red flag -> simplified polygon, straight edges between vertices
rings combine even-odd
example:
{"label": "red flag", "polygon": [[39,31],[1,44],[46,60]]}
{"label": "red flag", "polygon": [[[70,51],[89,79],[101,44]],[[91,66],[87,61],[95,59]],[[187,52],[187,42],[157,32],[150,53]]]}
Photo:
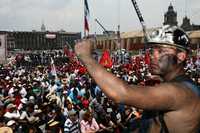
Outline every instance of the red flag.
{"label": "red flag", "polygon": [[84,25],[85,31],[89,32],[89,26],[88,21],[86,15],[85,18]]}
{"label": "red flag", "polygon": [[69,51],[67,47],[64,47],[64,54],[67,56],[69,56]]}
{"label": "red flag", "polygon": [[140,57],[138,55],[135,59],[136,66],[137,64],[139,67],[140,63]]}
{"label": "red flag", "polygon": [[100,64],[107,68],[111,68],[113,63],[112,62],[109,52],[110,51],[105,50],[104,53],[103,53],[99,63]]}
{"label": "red flag", "polygon": [[148,50],[147,50],[145,54],[145,60],[144,58],[145,64],[150,65],[150,54]]}
{"label": "red flag", "polygon": [[86,67],[85,67],[81,65],[78,67],[79,72],[78,70],[79,74],[85,74],[87,71]]}

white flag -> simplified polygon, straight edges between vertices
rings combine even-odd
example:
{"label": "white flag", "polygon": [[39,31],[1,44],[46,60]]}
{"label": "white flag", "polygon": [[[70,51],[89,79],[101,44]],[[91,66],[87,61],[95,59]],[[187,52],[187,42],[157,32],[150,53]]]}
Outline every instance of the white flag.
{"label": "white flag", "polygon": [[55,76],[56,80],[57,79],[57,75],[55,66],[53,58],[51,58],[51,74]]}

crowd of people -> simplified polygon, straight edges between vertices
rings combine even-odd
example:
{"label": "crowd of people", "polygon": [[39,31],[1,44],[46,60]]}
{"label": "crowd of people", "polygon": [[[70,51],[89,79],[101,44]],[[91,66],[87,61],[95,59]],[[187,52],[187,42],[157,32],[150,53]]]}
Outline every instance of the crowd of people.
{"label": "crowd of people", "polygon": [[[140,122],[143,114],[143,110],[122,104],[116,104],[103,93],[100,88],[89,75],[86,69],[73,54],[69,55],[61,51],[55,51],[57,52],[30,54],[17,56],[14,60],[8,64],[1,66],[0,71],[0,130],[4,127],[9,127],[13,132],[18,133],[77,133],[81,132],[84,133],[107,132],[113,133],[129,132],[139,130],[140,126]],[[144,56],[140,55],[141,56],[133,56],[127,64],[113,63],[112,67],[106,69],[109,71],[130,84],[140,85],[144,86],[149,85],[159,84],[160,80],[152,80],[148,64],[145,63]],[[185,69],[187,74],[198,84],[200,81],[199,71],[200,65],[198,58],[191,60],[189,60]]]}

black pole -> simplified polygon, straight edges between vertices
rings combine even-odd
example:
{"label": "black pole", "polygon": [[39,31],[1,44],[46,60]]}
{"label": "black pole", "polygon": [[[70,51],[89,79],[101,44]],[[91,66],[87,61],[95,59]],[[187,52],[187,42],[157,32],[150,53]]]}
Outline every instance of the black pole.
{"label": "black pole", "polygon": [[[122,55],[123,57],[122,52],[121,42],[120,31],[120,25],[118,25],[117,38],[117,42],[115,39],[113,40],[115,44],[119,47],[120,51],[121,63],[123,62],[123,58]],[[95,20],[100,26],[109,37],[110,35],[110,34],[102,24],[96,19]]]}
{"label": "black pole", "polygon": [[96,19],[94,20],[97,22],[107,35],[111,35],[110,34],[100,22]]}
{"label": "black pole", "polygon": [[85,22],[86,12],[85,10],[87,9],[85,9],[86,1],[84,0],[84,7],[83,12],[84,10],[84,16],[83,20],[84,24],[84,37],[86,37]]}
{"label": "black pole", "polygon": [[148,41],[149,37],[146,31],[146,24],[145,23],[142,15],[137,4],[136,0],[132,0],[132,3],[134,7],[140,22],[141,23],[144,35],[144,50],[146,50],[146,45]]}

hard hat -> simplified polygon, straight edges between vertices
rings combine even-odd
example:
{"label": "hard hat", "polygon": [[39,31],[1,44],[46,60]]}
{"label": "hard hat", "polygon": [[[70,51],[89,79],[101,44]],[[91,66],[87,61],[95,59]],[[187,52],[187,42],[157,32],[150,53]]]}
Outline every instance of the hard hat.
{"label": "hard hat", "polygon": [[156,30],[151,33],[149,38],[148,39],[148,44],[154,45],[153,44],[159,45],[172,46],[177,48],[181,50],[185,50],[188,51],[189,49],[188,45],[189,47],[190,40],[187,34],[180,28],[176,26],[164,25],[163,27]]}

